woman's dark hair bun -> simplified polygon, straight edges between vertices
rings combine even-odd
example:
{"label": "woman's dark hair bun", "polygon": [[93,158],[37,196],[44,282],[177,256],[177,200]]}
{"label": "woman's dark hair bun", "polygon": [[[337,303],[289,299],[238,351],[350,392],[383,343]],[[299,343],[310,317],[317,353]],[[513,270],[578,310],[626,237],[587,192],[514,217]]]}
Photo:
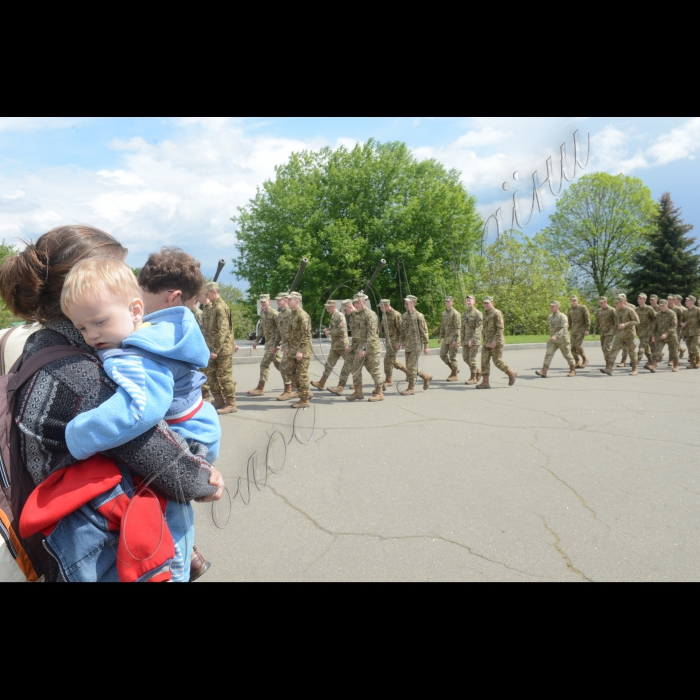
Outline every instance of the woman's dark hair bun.
{"label": "woman's dark hair bun", "polygon": [[7,258],[0,268],[0,295],[12,313],[28,322],[50,323],[58,321],[63,317],[60,307],[60,297],[66,275],[80,260],[94,256],[115,257],[124,261],[128,251],[109,234],[91,226],[69,226],[56,228],[42,236],[34,243],[27,243],[25,249],[16,255]]}

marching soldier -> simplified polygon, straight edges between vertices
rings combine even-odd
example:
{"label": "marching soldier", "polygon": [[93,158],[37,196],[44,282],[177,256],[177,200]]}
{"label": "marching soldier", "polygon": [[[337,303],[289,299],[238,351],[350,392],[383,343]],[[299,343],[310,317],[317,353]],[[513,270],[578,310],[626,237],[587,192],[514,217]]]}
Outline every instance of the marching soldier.
{"label": "marching soldier", "polygon": [[[626,346],[622,346],[622,355],[620,364],[617,366],[620,368],[625,368],[628,357],[628,350]],[[626,294],[622,293],[618,295],[624,297],[627,308],[635,312],[636,314],[636,307],[628,302]]]}
{"label": "marching soldier", "polygon": [[446,311],[442,315],[442,321],[440,330],[438,336],[438,340],[443,340],[440,355],[442,361],[451,369],[451,373],[447,380],[449,382],[454,382],[458,381],[459,369],[457,359],[457,353],[461,329],[461,317],[458,311],[454,307],[454,297],[448,296],[445,300]]}
{"label": "marching soldier", "polygon": [[247,392],[251,396],[264,396],[264,389],[269,377],[270,366],[272,363],[279,372],[281,365],[281,360],[278,348],[280,344],[280,336],[278,322],[278,312],[271,308],[270,296],[264,293],[258,298],[261,305],[261,318],[260,329],[253,346],[256,350],[261,340],[265,337],[265,353],[261,363],[259,383],[257,388]]}
{"label": "marching soldier", "polygon": [[547,378],[547,374],[553,358],[557,350],[560,350],[565,359],[569,365],[570,371],[567,377],[572,377],[576,376],[576,362],[572,354],[569,336],[568,327],[569,322],[567,317],[560,312],[560,302],[553,301],[550,305],[551,314],[548,320],[550,334],[550,338],[547,345],[547,349],[542,371],[537,371],[536,374],[543,378]]}
{"label": "marching soldier", "polygon": [[595,331],[600,334],[601,349],[607,364],[607,358],[611,351],[615,333],[615,326],[616,312],[614,308],[610,307],[606,297],[599,297],[599,309],[596,315],[595,327]]}
{"label": "marching soldier", "polygon": [[402,318],[401,335],[400,342],[397,346],[397,350],[405,348],[408,388],[400,393],[405,396],[415,395],[416,376],[420,376],[423,381],[423,389],[427,391],[433,376],[418,370],[418,359],[421,351],[427,356],[429,352],[429,340],[428,327],[424,315],[415,309],[418,299],[412,295],[408,295],[404,301],[406,312]]}
{"label": "marching soldier", "polygon": [[381,357],[381,345],[378,333],[378,317],[374,312],[366,308],[367,296],[361,292],[354,296],[355,317],[352,331],[353,335],[352,347],[356,348],[356,357],[352,372],[354,393],[345,399],[350,402],[364,399],[362,373],[363,366],[368,370],[375,384],[375,388],[370,402],[384,401],[383,384],[380,367]]}
{"label": "marching soldier", "polygon": [[[573,297],[570,301],[571,305],[568,312],[568,322],[571,332],[571,338],[572,354],[575,359],[576,369],[584,369],[589,363],[583,345],[585,338],[590,332],[590,313],[587,307],[580,304],[577,297]],[[582,364],[580,360],[584,360]]]}
{"label": "marching soldier", "polygon": [[[194,309],[195,317],[208,346],[209,342],[207,334],[208,315],[207,310],[211,308],[211,303],[208,298],[206,292],[206,288],[197,299],[199,306],[195,305]],[[202,387],[202,397],[204,401],[211,402],[211,396],[209,384],[205,383]],[[200,372],[206,376],[206,368],[201,368]]]}
{"label": "marching soldier", "polygon": [[659,301],[660,311],[656,318],[654,330],[654,334],[652,340],[655,344],[654,362],[649,364],[649,370],[654,373],[657,368],[658,362],[662,359],[664,346],[668,345],[671,364],[674,372],[679,372],[678,333],[677,334],[678,327],[677,316],[669,307],[668,301],[663,299]]}
{"label": "marching soldier", "polygon": [[287,352],[289,339],[289,328],[291,320],[291,311],[288,306],[289,296],[287,293],[280,293],[276,298],[279,310],[278,315],[279,346],[278,349],[281,357],[280,368],[284,384],[284,388],[283,393],[276,399],[279,401],[284,401],[292,399],[294,397],[292,384],[293,382],[289,365],[289,356]]}
{"label": "marching soldier", "polygon": [[211,282],[206,285],[208,299],[211,303],[211,309],[207,313],[207,342],[211,355],[210,360],[206,373],[209,385],[214,396],[214,406],[219,414],[223,415],[237,412],[235,388],[235,382],[233,376],[233,355],[238,349],[234,339],[231,312],[228,306],[220,296],[218,283]]}
{"label": "marching soldier", "polygon": [[309,375],[309,367],[312,355],[312,326],[310,317],[301,307],[302,295],[297,292],[293,292],[289,295],[288,304],[290,311],[290,319],[287,351],[288,355],[288,372],[293,378],[293,383],[298,387],[299,401],[291,406],[296,409],[310,407],[311,393]]}
{"label": "marching soldier", "polygon": [[406,374],[408,373],[408,369],[397,361],[397,353],[396,346],[400,343],[401,333],[402,317],[400,313],[392,308],[390,300],[383,298],[380,302],[380,308],[383,314],[380,326],[380,333],[384,332],[386,351],[384,365],[386,378],[384,384],[384,389],[393,385],[393,370],[396,369]]}
{"label": "marching soldier", "polygon": [[653,359],[653,354],[651,346],[651,339],[653,335],[656,317],[656,313],[652,307],[646,304],[647,299],[647,295],[643,293],[638,296],[638,307],[636,312],[641,324],[637,327],[637,332],[640,342],[638,352],[638,361],[639,363],[646,354],[647,362],[646,369],[648,369],[650,363]]}
{"label": "marching soldier", "polygon": [[682,344],[685,342],[685,332],[683,326],[686,314],[686,308],[684,305],[684,299],[682,295],[674,294],[675,301],[674,310],[676,313],[679,326],[679,355],[680,359],[683,359],[685,354],[685,349]]}
{"label": "marching soldier", "polygon": [[329,377],[340,358],[345,356],[345,350],[349,343],[347,325],[343,314],[337,310],[336,301],[330,300],[325,303],[325,308],[330,317],[328,328],[324,329],[325,336],[331,338],[331,347],[321,380],[318,382],[312,381],[311,385],[320,390],[323,390]]}
{"label": "marching soldier", "polygon": [[[329,392],[341,397],[345,387],[349,376],[356,359],[357,349],[349,341],[345,350],[345,358],[341,372],[338,386],[328,389]],[[352,300],[347,299],[342,302],[343,312],[346,317],[349,331],[354,336],[355,333],[354,328],[355,310]]]}
{"label": "marching soldier", "polygon": [[688,369],[700,369],[700,347],[699,343],[700,327],[700,308],[696,305],[697,299],[693,296],[689,296],[686,300],[686,311],[684,321],[684,332],[688,349],[690,363]]}
{"label": "marching soldier", "polygon": [[481,373],[477,366],[477,359],[478,353],[482,340],[483,316],[479,310],[475,307],[475,296],[469,295],[465,298],[466,310],[463,315],[460,333],[460,343],[463,348],[463,358],[470,368],[471,375],[469,380],[465,382],[468,385],[473,385],[478,383],[481,379]]}
{"label": "marching soldier", "polygon": [[502,312],[494,308],[493,298],[487,296],[483,301],[485,310],[483,321],[484,344],[482,348],[481,371],[483,376],[482,383],[476,386],[477,389],[490,389],[490,368],[492,359],[495,366],[509,376],[509,386],[513,386],[517,378],[517,373],[509,368],[502,358],[505,341],[504,332],[504,320]]}
{"label": "marching soldier", "polygon": [[617,309],[615,318],[616,328],[615,335],[610,353],[606,359],[606,368],[599,371],[613,377],[615,360],[621,348],[625,347],[629,353],[632,371],[630,376],[638,376],[638,370],[637,352],[635,343],[636,333],[635,329],[639,324],[639,319],[634,308],[627,303],[626,295],[621,294],[616,297],[616,305]]}
{"label": "marching soldier", "polygon": [[205,309],[210,303],[206,295],[206,290],[204,290],[202,294],[198,296],[196,300],[197,304],[192,309],[200,329],[203,333],[204,323]]}

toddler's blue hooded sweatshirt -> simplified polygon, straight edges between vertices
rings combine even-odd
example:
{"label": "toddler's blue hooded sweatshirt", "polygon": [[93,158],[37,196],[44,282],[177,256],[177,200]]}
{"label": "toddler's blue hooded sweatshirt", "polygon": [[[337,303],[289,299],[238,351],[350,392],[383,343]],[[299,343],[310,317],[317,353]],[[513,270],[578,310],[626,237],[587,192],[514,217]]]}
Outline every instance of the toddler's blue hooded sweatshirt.
{"label": "toddler's blue hooded sweatshirt", "polygon": [[66,441],[71,455],[80,461],[127,443],[154,427],[162,420],[166,420],[172,429],[187,440],[194,440],[209,447],[207,461],[213,463],[218,456],[221,432],[218,416],[212,404],[202,401],[201,387],[207,379],[196,369],[207,366],[210,353],[193,313],[183,306],[158,311],[144,318],[144,324],[123,342],[121,349],[99,351],[106,373],[119,386],[116,394],[97,408],[77,416],[66,427]]}

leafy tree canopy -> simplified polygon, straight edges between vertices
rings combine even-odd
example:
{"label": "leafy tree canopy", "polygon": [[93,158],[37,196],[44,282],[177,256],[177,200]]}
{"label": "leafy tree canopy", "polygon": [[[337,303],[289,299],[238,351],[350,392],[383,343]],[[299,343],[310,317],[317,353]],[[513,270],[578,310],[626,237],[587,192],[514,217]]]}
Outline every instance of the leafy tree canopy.
{"label": "leafy tree canopy", "polygon": [[569,188],[558,201],[556,211],[552,216],[550,225],[544,232],[547,244],[553,252],[564,256],[572,267],[578,284],[594,287],[598,294],[606,294],[624,283],[636,257],[647,246],[656,210],[650,191],[640,179],[622,175],[612,176],[605,173],[594,173],[583,177]]}
{"label": "leafy tree canopy", "polygon": [[404,143],[379,143],[373,140],[349,150],[345,147],[293,154],[287,163],[276,168],[276,179],[265,182],[251,201],[232,220],[238,224],[239,257],[233,261],[235,275],[249,282],[251,299],[260,293],[276,294],[289,288],[304,256],[311,261],[297,289],[303,293],[307,310],[345,281],[353,280],[354,288],[337,291],[343,297],[359,290],[362,281],[368,281],[382,258],[389,262],[374,286],[380,296],[389,298],[401,309],[400,296],[409,292],[421,298],[421,306],[440,316],[443,294],[453,292],[457,277],[464,271],[480,243],[483,223],[476,209],[476,200],[465,191],[457,171],[448,171],[435,160],[418,161]]}
{"label": "leafy tree canopy", "polygon": [[655,293],[662,297],[670,294],[697,295],[700,291],[700,256],[692,251],[696,249],[696,239],[687,235],[695,227],[690,224],[685,224],[681,218],[681,210],[675,207],[670,194],[666,193],[661,196],[654,228],[648,238],[648,247],[633,259],[635,268],[628,277],[630,298],[635,300],[642,291],[648,295]]}

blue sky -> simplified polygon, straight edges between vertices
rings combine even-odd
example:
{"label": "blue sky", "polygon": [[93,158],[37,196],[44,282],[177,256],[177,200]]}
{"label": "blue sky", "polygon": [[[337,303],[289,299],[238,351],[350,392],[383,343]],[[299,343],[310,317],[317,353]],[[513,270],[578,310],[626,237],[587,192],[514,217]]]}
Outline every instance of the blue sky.
{"label": "blue sky", "polygon": [[[599,171],[630,174],[642,178],[656,199],[666,190],[683,209],[686,221],[700,226],[700,206],[696,192],[700,169],[695,158],[700,150],[700,117],[323,117],[168,117],[156,118],[0,117],[0,237],[7,242],[35,238],[56,225],[77,222],[93,223],[116,235],[130,250],[129,264],[140,267],[149,253],[163,245],[180,245],[201,259],[206,272],[211,274],[221,256],[228,261],[235,255],[235,227],[229,218],[255,194],[255,188],[274,175],[274,166],[286,161],[292,152],[326,145],[349,146],[374,138],[380,141],[405,141],[419,158],[433,158],[461,171],[465,187],[476,196],[485,219],[509,199],[500,186],[519,171],[524,205],[532,194],[526,187],[536,169],[544,178],[546,157],[557,157],[561,143],[566,142],[571,152],[573,132],[578,129],[584,143],[589,132],[592,140],[591,162],[583,173]],[[546,210],[535,216],[526,233],[534,233],[546,225],[555,201],[549,196]]]}

